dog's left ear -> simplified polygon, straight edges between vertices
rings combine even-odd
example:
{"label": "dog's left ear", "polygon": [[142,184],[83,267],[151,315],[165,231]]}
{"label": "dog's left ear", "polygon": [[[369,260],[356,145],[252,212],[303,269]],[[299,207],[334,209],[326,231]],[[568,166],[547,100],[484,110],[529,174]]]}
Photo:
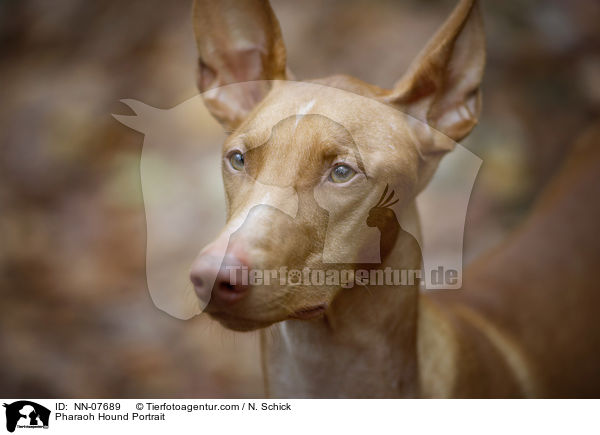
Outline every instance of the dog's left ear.
{"label": "dog's left ear", "polygon": [[[415,128],[421,143],[423,154],[439,154],[453,149],[455,141],[459,141],[468,135],[477,122],[481,104],[480,87],[485,61],[485,41],[481,16],[476,0],[461,0],[447,20],[413,63],[403,78],[396,83],[393,90],[382,99],[387,103],[394,105],[421,121]],[[439,131],[453,140],[444,140],[435,130]]]}
{"label": "dog's left ear", "polygon": [[272,86],[271,80],[282,80],[287,78],[286,65],[286,52],[279,24],[267,0],[195,0],[193,10],[194,27],[199,54],[198,87],[202,94],[205,104],[214,117],[221,122],[226,129],[233,130],[242,122],[257,103],[261,101]]}

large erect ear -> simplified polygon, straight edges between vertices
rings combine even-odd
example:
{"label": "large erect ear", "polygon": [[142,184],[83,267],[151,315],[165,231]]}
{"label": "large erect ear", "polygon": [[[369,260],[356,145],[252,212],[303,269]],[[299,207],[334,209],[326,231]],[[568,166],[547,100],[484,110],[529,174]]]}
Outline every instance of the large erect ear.
{"label": "large erect ear", "polygon": [[[384,97],[385,102],[395,105],[424,123],[416,128],[422,144],[424,154],[445,152],[452,149],[455,141],[459,141],[468,135],[477,122],[481,104],[480,87],[485,61],[485,41],[481,16],[476,0],[461,0],[450,16],[413,63],[403,78],[396,83],[393,90]],[[444,140],[434,130],[441,132],[453,140]]]}
{"label": "large erect ear", "polygon": [[199,55],[198,85],[207,107],[214,116],[229,130],[236,128],[258,102],[262,100],[271,87],[269,80],[286,79],[286,53],[279,24],[267,0],[195,0],[193,11],[194,26]]}

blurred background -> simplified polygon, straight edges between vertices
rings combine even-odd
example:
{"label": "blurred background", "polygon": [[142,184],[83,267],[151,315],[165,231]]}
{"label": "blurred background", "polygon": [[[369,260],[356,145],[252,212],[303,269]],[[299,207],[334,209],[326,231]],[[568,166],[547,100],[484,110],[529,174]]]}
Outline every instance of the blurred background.
{"label": "blurred background", "polygon": [[[110,113],[132,114],[119,100],[132,97],[157,108],[170,108],[197,94],[195,79],[196,59],[189,0],[168,2],[156,0],[78,2],[74,0],[0,0],[0,365],[0,394],[4,397],[250,397],[262,396],[257,335],[229,332],[202,315],[186,323],[172,318],[155,308],[146,289],[145,263],[146,229],[139,170],[143,136],[117,122]],[[594,0],[482,0],[488,43],[488,60],[483,88],[484,108],[480,124],[464,145],[484,159],[470,205],[465,237],[467,260],[502,240],[522,218],[571,145],[600,112],[600,3]],[[288,49],[288,65],[300,80],[344,72],[381,86],[391,86],[452,9],[456,0],[272,0]],[[205,113],[198,122],[212,123]],[[181,231],[202,231],[201,226]]]}

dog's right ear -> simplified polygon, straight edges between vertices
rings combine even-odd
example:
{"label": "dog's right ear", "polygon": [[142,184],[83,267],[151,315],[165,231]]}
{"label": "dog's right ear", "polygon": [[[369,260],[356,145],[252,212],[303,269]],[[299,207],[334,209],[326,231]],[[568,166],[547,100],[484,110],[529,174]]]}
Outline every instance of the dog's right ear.
{"label": "dog's right ear", "polygon": [[214,117],[228,130],[233,130],[243,121],[256,104],[262,100],[271,87],[271,80],[286,80],[286,53],[279,24],[267,0],[195,0],[193,10],[194,27],[199,55],[198,85],[207,107]]}

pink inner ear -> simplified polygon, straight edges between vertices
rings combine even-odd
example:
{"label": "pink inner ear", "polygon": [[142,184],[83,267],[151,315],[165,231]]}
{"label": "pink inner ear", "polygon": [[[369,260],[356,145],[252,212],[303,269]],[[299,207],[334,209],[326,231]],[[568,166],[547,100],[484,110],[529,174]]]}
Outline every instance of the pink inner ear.
{"label": "pink inner ear", "polygon": [[233,130],[245,119],[248,114],[264,97],[269,90],[270,86],[270,81],[258,80],[231,84],[220,87],[216,87],[204,92],[202,96],[205,104],[215,118],[225,126],[229,130]]}
{"label": "pink inner ear", "polygon": [[209,89],[215,86],[216,78],[216,74],[214,70],[200,59],[199,58],[198,75],[198,84],[197,82],[198,87],[201,91]]}
{"label": "pink inner ear", "polygon": [[260,48],[250,48],[245,50],[222,53],[211,61],[216,65],[209,65],[200,59],[198,84],[206,104],[210,111],[218,120],[229,128],[233,128],[240,123],[255,106],[263,99],[270,89],[270,82],[264,78],[266,73],[264,64],[266,55]]}
{"label": "pink inner ear", "polygon": [[244,50],[236,50],[222,53],[206,61],[199,59],[199,71],[200,75],[198,84],[201,91],[203,92],[216,87],[221,86],[255,80],[260,80],[265,79],[263,71],[263,54],[259,48],[252,48]]}
{"label": "pink inner ear", "polygon": [[263,60],[264,53],[258,48],[253,48],[246,50],[237,52],[232,56],[227,56],[227,60],[229,63],[229,70],[231,71],[234,81],[239,82],[265,79],[265,66]]}

